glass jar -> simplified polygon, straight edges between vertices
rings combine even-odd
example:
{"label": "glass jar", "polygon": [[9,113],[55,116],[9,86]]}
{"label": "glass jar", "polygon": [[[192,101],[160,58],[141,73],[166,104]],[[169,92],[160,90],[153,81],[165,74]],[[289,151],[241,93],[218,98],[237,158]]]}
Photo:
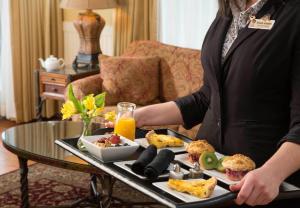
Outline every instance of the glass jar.
{"label": "glass jar", "polygon": [[118,103],[117,107],[118,113],[117,111],[117,116],[115,124],[114,133],[118,135],[120,135],[131,140],[134,140],[135,138],[135,131],[136,127],[135,120],[133,116],[134,110],[136,109],[136,105],[133,103],[125,102],[122,102]]}

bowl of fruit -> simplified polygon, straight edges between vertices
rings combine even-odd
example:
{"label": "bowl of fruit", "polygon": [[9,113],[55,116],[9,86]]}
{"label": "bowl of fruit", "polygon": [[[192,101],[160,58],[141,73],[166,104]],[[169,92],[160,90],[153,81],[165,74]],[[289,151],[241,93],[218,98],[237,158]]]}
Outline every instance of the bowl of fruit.
{"label": "bowl of fruit", "polygon": [[89,152],[103,162],[113,162],[123,160],[125,160],[133,154],[134,154],[137,149],[139,148],[139,144],[124,137],[112,134],[107,134],[109,135],[104,135],[86,136],[82,138],[81,138],[83,143],[87,150]]}

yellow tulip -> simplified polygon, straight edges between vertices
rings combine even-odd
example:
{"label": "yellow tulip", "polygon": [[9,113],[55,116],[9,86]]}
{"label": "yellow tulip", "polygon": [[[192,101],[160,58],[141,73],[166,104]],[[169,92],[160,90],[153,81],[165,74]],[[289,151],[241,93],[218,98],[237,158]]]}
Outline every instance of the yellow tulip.
{"label": "yellow tulip", "polygon": [[100,116],[102,113],[104,108],[102,106],[101,108],[97,108],[93,114],[93,117]]}
{"label": "yellow tulip", "polygon": [[105,114],[104,116],[105,120],[109,121],[114,122],[116,118],[116,112],[115,111],[111,111],[106,113]]}
{"label": "yellow tulip", "polygon": [[93,95],[93,94],[90,95],[85,98],[85,100],[83,100],[83,104],[88,111],[94,110],[96,107],[95,103],[95,99]]}
{"label": "yellow tulip", "polygon": [[63,115],[63,120],[68,119],[73,115],[76,114],[76,109],[74,103],[71,101],[66,101],[63,105],[62,110],[61,108],[61,112]]}

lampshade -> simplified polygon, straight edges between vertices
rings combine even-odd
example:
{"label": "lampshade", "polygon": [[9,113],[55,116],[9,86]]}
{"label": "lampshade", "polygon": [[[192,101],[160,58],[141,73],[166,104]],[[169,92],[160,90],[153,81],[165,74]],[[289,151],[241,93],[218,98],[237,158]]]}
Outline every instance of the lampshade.
{"label": "lampshade", "polygon": [[79,10],[88,9],[105,9],[114,8],[118,5],[117,4],[116,0],[62,0],[60,6],[61,8],[70,9],[81,9]]}

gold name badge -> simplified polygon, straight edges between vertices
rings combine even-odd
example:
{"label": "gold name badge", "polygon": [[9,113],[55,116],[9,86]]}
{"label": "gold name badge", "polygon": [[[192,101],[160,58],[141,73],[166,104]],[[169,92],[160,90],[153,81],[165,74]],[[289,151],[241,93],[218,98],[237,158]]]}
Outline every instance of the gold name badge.
{"label": "gold name badge", "polygon": [[273,27],[275,23],[275,20],[270,20],[270,17],[268,16],[264,17],[260,19],[257,19],[253,16],[250,17],[250,22],[248,27],[254,29],[271,30]]}

